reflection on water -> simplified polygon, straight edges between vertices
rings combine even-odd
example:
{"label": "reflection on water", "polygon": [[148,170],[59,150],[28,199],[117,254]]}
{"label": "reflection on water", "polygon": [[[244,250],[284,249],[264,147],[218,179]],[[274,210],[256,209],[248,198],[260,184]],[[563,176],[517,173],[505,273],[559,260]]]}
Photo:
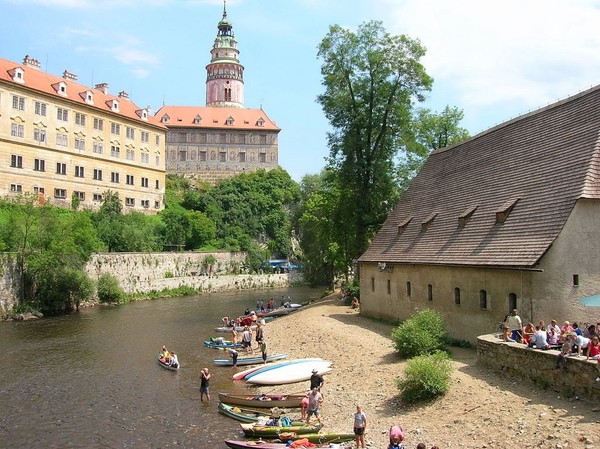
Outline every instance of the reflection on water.
{"label": "reflection on water", "polygon": [[[222,315],[241,315],[246,307],[253,308],[257,300],[290,296],[294,302],[303,302],[319,296],[320,291],[297,286],[296,288],[224,293],[138,302],[117,307],[100,307],[85,309],[67,316],[34,321],[0,323],[0,339],[4,361],[0,368],[0,395],[2,402],[0,417],[0,446],[9,448],[54,447],[194,447],[198,448],[225,447],[222,441],[226,438],[240,439],[243,435],[238,423],[217,413],[218,391],[241,392],[248,388],[243,382],[230,380],[233,373],[244,368],[218,367],[211,362],[215,358],[223,358],[224,352],[204,347],[202,342],[215,334],[213,328],[219,326]],[[182,366],[178,372],[167,371],[157,365],[155,358],[162,344],[177,352]],[[211,371],[211,403],[205,406],[199,402],[199,372],[205,366]]]}

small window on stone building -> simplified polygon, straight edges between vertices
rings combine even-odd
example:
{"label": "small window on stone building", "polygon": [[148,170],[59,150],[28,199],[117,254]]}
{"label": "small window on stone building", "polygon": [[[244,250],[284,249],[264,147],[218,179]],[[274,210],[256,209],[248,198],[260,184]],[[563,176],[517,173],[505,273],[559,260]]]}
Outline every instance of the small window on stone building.
{"label": "small window on stone building", "polygon": [[407,281],[406,284],[406,293],[407,297],[410,297],[412,294],[411,282]]}
{"label": "small window on stone building", "polygon": [[374,293],[375,290],[375,279],[373,276],[371,279],[371,288]]}
{"label": "small window on stone building", "polygon": [[480,296],[479,294],[480,300],[479,299],[480,304],[480,309],[487,309],[487,294],[486,290],[480,290]]}
{"label": "small window on stone building", "polygon": [[508,313],[512,312],[512,310],[517,309],[517,295],[514,293],[510,293],[508,296]]}
{"label": "small window on stone building", "polygon": [[391,280],[388,279],[387,282],[387,294],[390,295],[391,293]]}
{"label": "small window on stone building", "polygon": [[454,290],[454,295],[455,305],[460,305],[461,303],[461,293],[460,288],[456,287]]}
{"label": "small window on stone building", "polygon": [[580,285],[579,275],[578,274],[574,274],[573,277],[573,286],[577,287],[578,286]]}
{"label": "small window on stone building", "polygon": [[433,301],[433,289],[431,284],[428,284],[428,299],[429,301]]}

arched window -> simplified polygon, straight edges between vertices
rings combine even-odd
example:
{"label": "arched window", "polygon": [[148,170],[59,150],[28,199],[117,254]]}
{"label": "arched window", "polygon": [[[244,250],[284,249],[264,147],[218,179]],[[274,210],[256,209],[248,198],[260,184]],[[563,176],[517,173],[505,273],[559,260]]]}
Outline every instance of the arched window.
{"label": "arched window", "polygon": [[487,294],[486,290],[480,290],[480,296],[479,294],[480,300],[480,309],[487,309]]}
{"label": "arched window", "polygon": [[512,312],[512,310],[517,309],[517,295],[514,293],[510,293],[508,296],[508,313]]}
{"label": "arched window", "polygon": [[460,288],[456,287],[454,290],[455,305],[460,305],[461,301],[461,295]]}

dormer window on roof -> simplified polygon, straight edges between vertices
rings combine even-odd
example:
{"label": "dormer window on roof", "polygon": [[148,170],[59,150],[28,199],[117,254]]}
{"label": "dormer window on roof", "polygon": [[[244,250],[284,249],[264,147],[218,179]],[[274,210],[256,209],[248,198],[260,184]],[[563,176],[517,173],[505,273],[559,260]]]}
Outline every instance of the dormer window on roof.
{"label": "dormer window on roof", "polygon": [[413,217],[412,216],[405,219],[405,220],[398,225],[398,235],[400,235],[404,232],[411,221]]}
{"label": "dormer window on roof", "polygon": [[264,127],[265,121],[263,118],[260,118],[257,122],[257,126],[262,127]]}
{"label": "dormer window on roof", "polygon": [[196,115],[194,118],[194,124],[198,125],[201,124],[202,120],[202,117],[200,115]]}
{"label": "dormer window on roof", "polygon": [[142,120],[147,121],[148,119],[148,110],[146,109],[135,110],[136,113]]}
{"label": "dormer window on roof", "polygon": [[431,213],[421,224],[421,232],[426,232],[429,228],[437,215],[437,213]]}
{"label": "dormer window on roof", "polygon": [[82,99],[88,104],[92,105],[94,104],[93,97],[93,92],[90,90],[86,90],[88,91],[82,92],[79,94]]}
{"label": "dormer window on roof", "polygon": [[168,114],[164,114],[161,118],[161,123],[169,123],[170,119],[169,115]]}
{"label": "dormer window on roof", "polygon": [[479,206],[472,206],[465,210],[458,218],[458,226],[460,227],[464,227],[473,214],[477,208]]}
{"label": "dormer window on roof", "polygon": [[115,112],[119,112],[119,102],[117,99],[113,99],[106,102],[111,111]]}
{"label": "dormer window on roof", "polygon": [[67,96],[67,85],[64,81],[60,81],[60,82],[53,84],[52,86],[55,90],[57,94],[64,96]]}
{"label": "dormer window on roof", "polygon": [[496,224],[501,224],[505,222],[516,204],[518,202],[519,198],[509,200],[503,204],[500,208],[496,210]]}
{"label": "dormer window on roof", "polygon": [[226,121],[226,125],[229,126],[233,126],[235,121],[233,118],[233,117],[230,116]]}
{"label": "dormer window on roof", "polygon": [[19,67],[17,67],[13,69],[8,71],[9,74],[14,82],[20,83],[22,84],[25,82],[24,77],[24,72],[23,68]]}

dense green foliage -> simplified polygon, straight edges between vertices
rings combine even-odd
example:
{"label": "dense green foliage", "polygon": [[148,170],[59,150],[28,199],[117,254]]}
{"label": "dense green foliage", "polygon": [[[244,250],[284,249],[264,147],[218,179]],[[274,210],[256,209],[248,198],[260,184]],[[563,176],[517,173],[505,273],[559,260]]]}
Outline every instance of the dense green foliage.
{"label": "dense green foliage", "polygon": [[428,401],[445,394],[449,391],[450,387],[451,374],[453,370],[447,354],[441,351],[438,351],[432,354],[417,356],[407,361],[407,365],[401,378],[397,379],[396,383],[399,390],[401,399],[407,403],[412,403],[424,401]]}
{"label": "dense green foliage", "polygon": [[335,278],[348,278],[354,265],[416,174],[430,151],[467,137],[466,131],[458,126],[463,111],[448,107],[440,114],[424,109],[414,110],[414,103],[422,100],[433,83],[420,62],[426,51],[419,42],[404,35],[394,36],[386,32],[380,21],[365,22],[355,31],[337,25],[331,26],[318,48],[325,92],[317,98],[333,130],[328,134],[329,156],[326,169],[319,175],[308,175],[302,181],[302,203],[299,209],[298,228],[308,280],[311,285],[332,283]]}
{"label": "dense green foliage", "polygon": [[436,311],[429,309],[425,309],[416,312],[410,318],[399,325],[392,331],[391,336],[395,346],[401,356],[407,358],[432,353],[443,348],[445,341],[446,333],[442,316]]}
{"label": "dense green foliage", "polygon": [[73,211],[48,205],[36,205],[37,198],[23,197],[18,198],[13,202],[0,202],[0,239],[7,250],[17,253],[17,264],[22,276],[21,282],[25,301],[33,304],[44,313],[52,314],[66,312],[76,308],[81,300],[87,300],[92,296],[94,289],[93,283],[82,270],[91,253],[101,250],[102,245],[92,224],[89,213]]}
{"label": "dense green foliage", "polygon": [[419,42],[404,35],[396,36],[387,33],[380,22],[372,21],[361,24],[356,32],[338,25],[331,26],[328,33],[318,47],[318,56],[323,62],[321,68],[325,92],[317,98],[333,130],[328,136],[330,155],[328,165],[333,175],[329,181],[337,192],[333,213],[333,225],[342,235],[335,242],[343,248],[340,252],[347,267],[367,248],[370,238],[380,227],[389,212],[389,202],[395,204],[397,199],[396,170],[393,162],[402,142],[403,131],[410,126],[412,105],[415,100],[422,101],[426,91],[430,90],[432,81],[419,61],[426,52]]}
{"label": "dense green foliage", "polygon": [[102,303],[120,303],[125,302],[126,296],[119,283],[116,277],[108,273],[103,273],[98,280],[97,285],[97,290],[98,300]]}

